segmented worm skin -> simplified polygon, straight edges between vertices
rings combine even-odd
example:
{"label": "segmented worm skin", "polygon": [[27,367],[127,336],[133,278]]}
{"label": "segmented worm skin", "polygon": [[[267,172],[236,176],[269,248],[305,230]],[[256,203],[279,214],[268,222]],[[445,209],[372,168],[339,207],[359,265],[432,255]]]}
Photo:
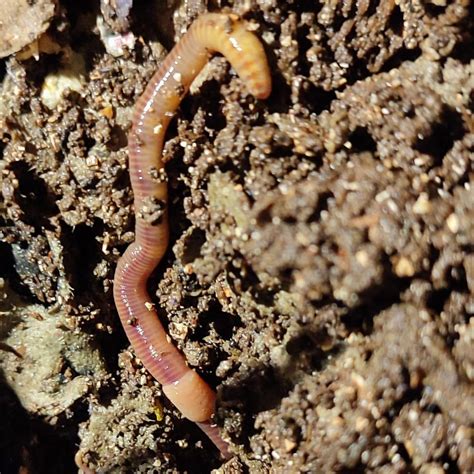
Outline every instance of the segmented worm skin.
{"label": "segmented worm skin", "polygon": [[183,415],[197,423],[222,452],[227,456],[227,446],[220,436],[217,427],[211,423],[215,402],[215,393],[195,371],[189,368],[183,355],[175,348],[158,318],[146,289],[147,280],[163,256],[168,246],[169,234],[167,206],[168,196],[166,177],[162,157],[162,150],[166,129],[182,98],[197,75],[208,61],[210,53],[218,52],[225,56],[253,95],[261,99],[267,98],[271,89],[270,72],[263,48],[259,40],[245,28],[235,15],[229,14],[208,13],[199,17],[169,54],[153,77],[136,105],[129,137],[129,164],[136,216],[135,239],[118,262],[114,283],[114,297],[117,309],[127,335],[137,355],[151,374],[162,384],[164,393]]}

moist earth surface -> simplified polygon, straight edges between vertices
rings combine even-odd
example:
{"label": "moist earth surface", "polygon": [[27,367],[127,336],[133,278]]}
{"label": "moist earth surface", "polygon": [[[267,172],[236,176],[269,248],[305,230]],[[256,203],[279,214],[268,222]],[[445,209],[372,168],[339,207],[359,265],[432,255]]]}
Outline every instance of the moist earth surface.
{"label": "moist earth surface", "polygon": [[[16,2],[8,0],[4,7],[14,19],[1,25],[0,72],[0,413],[0,472],[5,473],[60,473],[77,471],[76,462],[85,472],[144,473],[374,472],[469,473],[474,471],[474,318],[474,119],[473,3],[467,0],[388,1],[214,1]],[[273,92],[267,101],[254,100],[223,57],[214,57],[195,82],[168,130],[164,151],[169,179],[172,244],[149,282],[150,295],[173,341],[218,394],[216,419],[235,456],[226,464],[196,426],[179,415],[135,356],[122,331],[112,298],[113,273],[118,259],[133,238],[134,210],[127,163],[127,134],[134,103],[169,50],[200,12],[228,8],[242,17],[263,42],[272,71]]]}

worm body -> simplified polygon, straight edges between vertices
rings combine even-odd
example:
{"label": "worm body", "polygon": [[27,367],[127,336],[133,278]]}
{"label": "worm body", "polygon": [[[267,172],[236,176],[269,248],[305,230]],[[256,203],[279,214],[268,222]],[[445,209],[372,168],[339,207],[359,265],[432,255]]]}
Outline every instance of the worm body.
{"label": "worm body", "polygon": [[158,318],[146,289],[147,280],[164,255],[168,245],[169,235],[167,206],[168,198],[167,183],[162,156],[162,150],[166,129],[180,102],[194,79],[209,59],[209,53],[218,52],[226,57],[253,95],[258,98],[267,98],[271,89],[271,80],[267,60],[261,43],[234,15],[210,13],[199,17],[169,54],[151,80],[136,105],[128,141],[130,176],[133,190],[136,219],[135,230],[135,239],[118,262],[114,282],[114,299],[122,323],[135,352],[149,372],[162,384],[164,393],[183,415],[198,424],[226,457],[227,446],[220,436],[217,427],[211,423],[215,402],[215,393],[197,373],[188,367],[184,357],[171,342]]}

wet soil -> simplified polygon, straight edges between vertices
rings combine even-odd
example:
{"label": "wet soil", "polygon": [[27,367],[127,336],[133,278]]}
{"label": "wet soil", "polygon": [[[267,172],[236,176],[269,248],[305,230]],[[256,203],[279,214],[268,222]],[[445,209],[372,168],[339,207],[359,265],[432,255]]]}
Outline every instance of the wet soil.
{"label": "wet soil", "polygon": [[[31,53],[5,57],[0,64],[0,413],[0,473],[64,473],[77,471],[74,459],[87,471],[108,472],[250,473],[279,472],[369,472],[474,473],[474,189],[474,78],[473,5],[469,0],[312,2],[265,0],[158,2],[122,2],[120,11],[103,1],[104,20],[97,22],[101,4],[94,2],[59,2],[47,34]],[[115,263],[133,237],[132,195],[127,169],[127,137],[133,105],[167,51],[200,11],[229,7],[242,16],[265,44],[273,74],[273,93],[266,102],[253,99],[223,57],[213,58],[184,101],[168,132],[164,153],[169,177],[172,244],[148,285],[172,339],[218,394],[217,421],[232,445],[233,459],[224,465],[210,442],[170,405],[129,347],[115,311],[111,289]]]}

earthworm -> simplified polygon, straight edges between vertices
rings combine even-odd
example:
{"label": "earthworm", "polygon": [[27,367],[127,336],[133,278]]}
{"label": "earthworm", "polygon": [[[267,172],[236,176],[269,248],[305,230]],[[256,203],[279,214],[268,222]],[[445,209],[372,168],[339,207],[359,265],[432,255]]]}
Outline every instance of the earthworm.
{"label": "earthworm", "polygon": [[208,61],[212,52],[218,52],[225,56],[255,98],[264,99],[269,96],[271,89],[270,71],[262,45],[255,35],[246,30],[244,25],[234,14],[208,13],[198,18],[171,51],[152,78],[137,102],[128,139],[130,178],[134,195],[135,219],[135,240],[127,249],[118,262],[114,280],[114,299],[122,324],[136,354],[153,377],[162,384],[163,392],[185,417],[197,423],[219,449],[224,456],[228,457],[227,444],[220,436],[217,426],[212,423],[216,394],[201,377],[187,365],[185,358],[172,343],[154,309],[146,288],[148,278],[162,258],[168,246],[169,232],[167,204],[168,200],[167,180],[162,157],[162,149],[166,130],[171,119],[192,82]]}

